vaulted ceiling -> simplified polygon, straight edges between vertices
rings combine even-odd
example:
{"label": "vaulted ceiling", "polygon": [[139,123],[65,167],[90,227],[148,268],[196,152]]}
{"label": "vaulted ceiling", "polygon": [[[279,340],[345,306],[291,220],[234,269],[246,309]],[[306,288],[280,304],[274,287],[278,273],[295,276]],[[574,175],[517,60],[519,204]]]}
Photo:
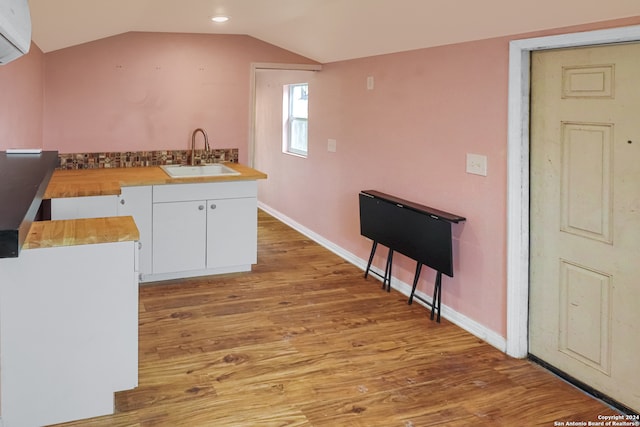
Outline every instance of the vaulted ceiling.
{"label": "vaulted ceiling", "polygon": [[[323,63],[527,32],[640,15],[640,1],[635,0],[333,0],[29,0],[32,18],[33,40],[45,53],[55,50],[130,31],[245,34]],[[225,24],[214,24],[209,18],[219,14],[231,16]]]}

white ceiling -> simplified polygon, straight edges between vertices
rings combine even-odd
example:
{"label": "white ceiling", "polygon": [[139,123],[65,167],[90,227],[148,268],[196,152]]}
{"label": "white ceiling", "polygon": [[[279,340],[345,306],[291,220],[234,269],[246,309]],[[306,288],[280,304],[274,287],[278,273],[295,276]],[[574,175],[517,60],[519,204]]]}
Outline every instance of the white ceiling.
{"label": "white ceiling", "polygon": [[[47,52],[130,31],[245,34],[323,63],[494,37],[572,25],[640,15],[640,0],[344,0],[29,0],[32,18],[33,40],[43,51]],[[228,14],[232,19],[224,24],[213,24],[209,18],[215,14]]]}

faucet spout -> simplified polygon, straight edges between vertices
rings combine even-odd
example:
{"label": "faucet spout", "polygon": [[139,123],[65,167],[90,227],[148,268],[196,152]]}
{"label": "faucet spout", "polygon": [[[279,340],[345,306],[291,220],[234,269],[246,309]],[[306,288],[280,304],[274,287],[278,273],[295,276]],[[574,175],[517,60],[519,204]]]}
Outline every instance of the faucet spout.
{"label": "faucet spout", "polygon": [[203,134],[204,138],[204,147],[205,153],[209,153],[210,152],[210,148],[207,134],[205,130],[201,128],[198,128],[193,131],[192,136],[191,152],[191,156],[190,163],[192,166],[195,165],[195,138],[197,133],[200,132]]}

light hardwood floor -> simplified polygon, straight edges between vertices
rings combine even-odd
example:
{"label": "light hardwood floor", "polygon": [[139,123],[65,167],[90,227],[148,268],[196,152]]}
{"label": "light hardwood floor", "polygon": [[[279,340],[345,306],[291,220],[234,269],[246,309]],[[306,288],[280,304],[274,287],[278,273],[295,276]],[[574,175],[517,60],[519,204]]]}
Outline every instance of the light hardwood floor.
{"label": "light hardwood floor", "polygon": [[598,421],[598,416],[618,413],[586,395],[529,361],[513,359],[443,319],[441,324],[429,321],[427,309],[417,304],[408,307],[405,296],[393,291],[389,294],[380,290],[381,283],[371,277],[365,281],[362,271],[264,213],[260,211],[258,264],[252,272],[151,284],[140,288],[140,341],[139,388],[116,395],[116,415],[64,424],[68,426],[361,426],[553,426],[555,421]]}

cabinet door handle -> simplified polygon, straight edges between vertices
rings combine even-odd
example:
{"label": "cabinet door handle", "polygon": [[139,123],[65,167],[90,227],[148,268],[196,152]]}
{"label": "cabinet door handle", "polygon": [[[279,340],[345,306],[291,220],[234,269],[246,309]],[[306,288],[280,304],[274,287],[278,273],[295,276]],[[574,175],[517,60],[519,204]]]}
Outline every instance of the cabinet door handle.
{"label": "cabinet door handle", "polygon": [[216,207],[216,204],[211,204],[211,209],[216,209],[217,205]]}
{"label": "cabinet door handle", "polygon": [[125,205],[125,199],[121,199],[120,202],[121,205]]}
{"label": "cabinet door handle", "polygon": [[204,210],[204,205],[199,205],[198,208],[200,210]]}

